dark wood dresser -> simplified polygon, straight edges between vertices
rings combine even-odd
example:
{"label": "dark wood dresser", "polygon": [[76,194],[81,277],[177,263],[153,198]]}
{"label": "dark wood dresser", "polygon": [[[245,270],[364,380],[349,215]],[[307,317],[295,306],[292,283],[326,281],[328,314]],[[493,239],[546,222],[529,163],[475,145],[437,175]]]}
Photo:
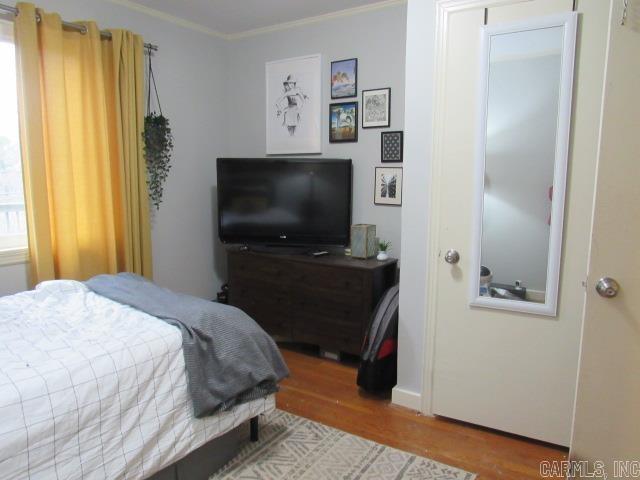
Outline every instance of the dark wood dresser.
{"label": "dark wood dresser", "polygon": [[228,253],[229,303],[243,310],[255,319],[269,334],[293,341],[317,345],[326,351],[341,352],[359,355],[365,330],[368,326],[373,310],[384,291],[396,283],[397,273],[397,259],[383,261],[354,259],[339,255],[312,257],[305,255],[292,255],[270,254],[230,249]]}

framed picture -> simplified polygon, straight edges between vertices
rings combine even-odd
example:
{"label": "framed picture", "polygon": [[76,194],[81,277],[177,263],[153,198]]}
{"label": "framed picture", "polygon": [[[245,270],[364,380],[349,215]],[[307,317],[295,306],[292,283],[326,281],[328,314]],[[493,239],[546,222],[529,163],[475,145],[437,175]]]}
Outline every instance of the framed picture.
{"label": "framed picture", "polygon": [[335,99],[353,97],[357,96],[357,69],[358,61],[356,57],[351,59],[335,61],[331,62],[331,98]]}
{"label": "framed picture", "polygon": [[358,101],[335,103],[329,105],[329,139],[330,143],[350,142],[357,142],[358,136]]}
{"label": "framed picture", "polygon": [[362,90],[362,103],[363,107],[362,124],[362,128],[381,128],[390,126],[390,113],[391,91],[390,87],[381,89],[369,90]]}
{"label": "framed picture", "polygon": [[400,206],[402,203],[402,167],[375,167],[375,188],[374,203],[377,205],[391,205]]}
{"label": "framed picture", "polygon": [[321,153],[321,54],[312,55],[281,60],[266,63],[266,154],[304,154]]}
{"label": "framed picture", "polygon": [[381,132],[381,162],[403,162],[403,131],[388,131],[386,132]]}

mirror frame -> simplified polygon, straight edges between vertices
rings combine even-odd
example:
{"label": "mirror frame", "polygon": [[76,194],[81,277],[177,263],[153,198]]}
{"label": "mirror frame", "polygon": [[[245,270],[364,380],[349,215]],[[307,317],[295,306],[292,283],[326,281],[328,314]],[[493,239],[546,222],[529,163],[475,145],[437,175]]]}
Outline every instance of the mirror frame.
{"label": "mirror frame", "polygon": [[[561,261],[562,237],[571,116],[575,50],[578,14],[574,12],[565,13],[496,25],[486,25],[481,28],[481,35],[478,124],[476,139],[475,183],[474,226],[472,237],[472,251],[469,280],[470,284],[469,297],[471,306],[505,310],[551,316],[556,316]],[[490,56],[491,36],[546,28],[563,27],[562,57],[554,167],[553,187],[546,286],[545,291],[545,303],[485,297],[479,296],[479,287],[484,206],[484,190],[486,151]]]}

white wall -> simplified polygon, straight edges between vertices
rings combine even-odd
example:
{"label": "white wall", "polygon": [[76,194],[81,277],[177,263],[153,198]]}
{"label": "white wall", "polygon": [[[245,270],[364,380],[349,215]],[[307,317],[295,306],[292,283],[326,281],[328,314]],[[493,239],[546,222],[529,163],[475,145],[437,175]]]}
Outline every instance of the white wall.
{"label": "white wall", "polygon": [[[265,62],[316,53],[322,54],[322,157],[351,158],[354,166],[353,191],[353,223],[376,223],[378,237],[392,241],[391,255],[400,257],[401,244],[400,237],[401,207],[374,205],[374,166],[380,166],[380,132],[386,130],[404,130],[404,72],[406,5],[400,5],[329,20],[229,42],[228,57],[227,110],[228,156],[264,157],[266,144],[265,113]],[[358,57],[358,91],[359,113],[361,118],[361,90],[391,86],[391,126],[387,129],[359,129],[358,143],[329,144],[328,139],[328,104],[352,99],[330,100],[330,61]],[[384,164],[388,166],[403,166],[400,164]]]}
{"label": "white wall", "polygon": [[402,264],[401,275],[398,364],[398,383],[393,392],[393,402],[415,409],[420,409],[424,360],[425,356],[424,347],[426,320],[427,232],[429,197],[429,173],[432,144],[432,118],[435,12],[434,0],[409,0],[407,16],[405,134],[404,183],[402,218],[402,252],[405,260]]}
{"label": "white wall", "polygon": [[[164,201],[153,221],[153,251],[155,280],[163,286],[207,298],[213,297],[222,280],[213,258],[215,208],[211,201],[215,183],[215,158],[225,151],[225,52],[226,44],[224,40],[190,30],[160,19],[103,0],[38,0],[38,6],[60,13],[64,20],[85,19],[96,20],[101,28],[124,28],[142,34],[146,41],[159,45],[159,51],[154,57],[154,65],[163,111],[171,122],[175,146],[170,174],[166,183]],[[0,267],[0,293],[11,293],[28,288],[23,266]]]}
{"label": "white wall", "polygon": [[0,296],[12,294],[28,289],[27,265],[23,263],[10,265],[0,266]]}

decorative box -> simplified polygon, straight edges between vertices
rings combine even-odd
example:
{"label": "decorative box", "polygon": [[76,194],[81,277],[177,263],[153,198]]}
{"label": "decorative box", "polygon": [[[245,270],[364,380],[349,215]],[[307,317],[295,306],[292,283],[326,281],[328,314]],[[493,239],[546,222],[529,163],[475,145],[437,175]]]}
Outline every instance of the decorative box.
{"label": "decorative box", "polygon": [[351,226],[351,256],[354,258],[371,258],[376,256],[378,252],[376,237],[376,226],[369,224],[356,224]]}

